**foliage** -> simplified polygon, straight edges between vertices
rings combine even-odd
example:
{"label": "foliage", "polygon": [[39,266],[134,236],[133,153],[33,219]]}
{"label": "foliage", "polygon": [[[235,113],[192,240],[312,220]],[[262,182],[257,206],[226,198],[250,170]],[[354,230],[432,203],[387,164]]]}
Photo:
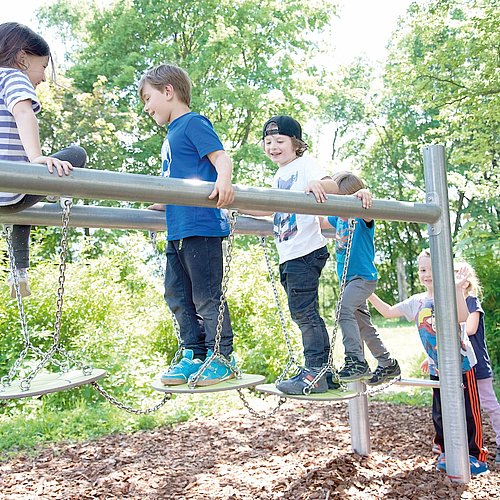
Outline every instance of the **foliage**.
{"label": "foliage", "polygon": [[[266,0],[257,4],[249,0],[221,1],[168,0],[159,10],[156,0],[118,0],[108,8],[100,10],[91,2],[92,16],[64,16],[74,4],[68,0],[60,0],[40,11],[45,23],[52,26],[61,26],[66,37],[74,25],[78,42],[69,57],[72,64],[67,73],[74,81],[75,86],[87,93],[91,93],[93,82],[106,81],[108,91],[120,90],[115,93],[120,103],[120,112],[134,113],[134,130],[128,134],[130,165],[124,161],[107,164],[107,168],[149,172],[149,164],[156,161],[164,131],[153,125],[150,119],[141,115],[136,88],[137,81],[146,68],[164,62],[178,64],[188,71],[193,81],[192,108],[211,118],[227,149],[232,151],[236,169],[236,178],[240,178],[240,170],[244,171],[247,183],[252,177],[252,163],[262,163],[262,154],[254,145],[258,137],[260,124],[272,113],[286,110],[300,118],[309,110],[315,94],[317,69],[310,65],[311,54],[318,48],[313,35],[325,27],[335,11],[332,1],[306,3],[296,0],[284,4],[277,0]],[[116,115],[103,107],[102,115],[108,123],[114,124]],[[312,90],[308,96],[303,94],[308,85]],[[76,120],[68,119],[73,128]]]}

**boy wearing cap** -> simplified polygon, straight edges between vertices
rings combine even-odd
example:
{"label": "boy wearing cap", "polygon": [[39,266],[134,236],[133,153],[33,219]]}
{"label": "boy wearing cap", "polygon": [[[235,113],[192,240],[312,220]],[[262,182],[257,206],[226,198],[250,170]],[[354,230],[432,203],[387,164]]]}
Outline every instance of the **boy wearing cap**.
{"label": "boy wearing cap", "polygon": [[[278,384],[277,389],[286,394],[303,394],[323,366],[328,363],[330,347],[329,336],[324,322],[319,313],[318,289],[321,272],[329,256],[326,245],[326,238],[322,235],[318,216],[279,212],[274,214],[274,234],[279,256],[280,280],[287,294],[291,317],[301,330],[305,361],[305,367],[300,369],[297,375]],[[327,193],[338,194],[338,186],[317,163],[313,158],[302,156],[308,146],[302,139],[302,130],[300,124],[289,116],[281,115],[270,118],[263,127],[263,147],[266,155],[279,167],[274,177],[273,184],[274,188],[313,193],[318,202],[324,202],[327,198]],[[330,388],[336,387],[331,380],[331,373],[319,379],[311,389],[312,393],[326,392]],[[252,211],[250,215],[270,215],[269,213]],[[363,199],[364,206],[368,206],[369,200]]]}
{"label": "boy wearing cap", "polygon": [[[167,235],[167,263],[165,277],[165,299],[176,318],[180,328],[181,345],[183,349],[180,361],[167,369],[160,378],[164,385],[178,385],[187,383],[200,369],[203,361],[213,353],[222,291],[223,260],[222,241],[230,232],[227,218],[220,208],[231,204],[235,198],[231,182],[232,164],[211,124],[208,119],[190,110],[191,90],[191,80],[185,71],[173,65],[163,64],[146,71],[139,82],[138,91],[146,112],[161,126],[168,125],[168,134],[161,149],[162,161],[162,176],[183,179],[197,179],[214,182],[214,189],[208,198],[217,198],[217,208],[178,206],[170,205],[149,207],[166,211]],[[198,379],[197,385],[204,386],[216,384],[235,375],[228,365],[235,366],[233,351],[233,334],[226,303],[219,352],[227,359],[226,363],[216,358],[209,364]]]}

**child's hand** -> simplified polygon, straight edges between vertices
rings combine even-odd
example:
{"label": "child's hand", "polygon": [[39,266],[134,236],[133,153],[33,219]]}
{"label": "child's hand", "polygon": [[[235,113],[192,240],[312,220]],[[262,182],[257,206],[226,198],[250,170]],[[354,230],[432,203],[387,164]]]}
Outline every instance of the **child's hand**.
{"label": "child's hand", "polygon": [[232,185],[230,181],[225,180],[219,177],[215,183],[214,189],[210,195],[209,194],[209,199],[213,199],[218,195],[217,208],[221,208],[232,204],[234,200],[234,190]]}
{"label": "child's hand", "polygon": [[165,205],[163,204],[156,203],[147,207],[148,210],[163,211],[165,211]]}
{"label": "child's hand", "polygon": [[363,208],[367,209],[372,207],[372,201],[373,197],[370,191],[366,189],[362,189],[358,191],[353,195],[361,200]]}
{"label": "child's hand", "polygon": [[467,289],[469,274],[468,270],[464,265],[456,270],[454,275],[455,277],[455,285],[457,289]]}
{"label": "child's hand", "polygon": [[327,196],[326,192],[323,185],[322,185],[321,181],[317,180],[315,181],[310,181],[305,191],[307,193],[308,193],[312,192],[314,195],[318,203],[322,203],[326,201],[328,197]]}
{"label": "child's hand", "polygon": [[57,170],[58,176],[62,177],[64,175],[69,175],[73,169],[73,167],[71,163],[67,161],[60,160],[56,158],[48,156],[40,156],[34,159],[30,162],[33,163],[46,164],[49,172],[52,174],[54,172],[54,168]]}
{"label": "child's hand", "polygon": [[420,366],[422,373],[427,374],[429,374],[429,361],[427,357],[421,364]]}

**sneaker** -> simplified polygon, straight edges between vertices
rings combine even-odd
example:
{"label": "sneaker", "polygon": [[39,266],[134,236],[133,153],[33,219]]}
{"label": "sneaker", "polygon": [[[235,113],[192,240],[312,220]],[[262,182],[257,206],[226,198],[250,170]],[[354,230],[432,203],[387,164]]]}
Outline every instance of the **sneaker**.
{"label": "sneaker", "polygon": [[[294,395],[305,395],[304,390],[308,388],[318,373],[320,369],[306,368],[300,368],[299,373],[292,378],[282,381],[276,386],[278,390],[285,394]],[[324,393],[328,391],[329,387],[326,374],[317,381],[311,389],[309,393]]]}
{"label": "sneaker", "polygon": [[391,364],[387,366],[383,367],[379,365],[373,373],[372,377],[366,381],[366,384],[371,385],[378,385],[390,382],[394,379],[400,377],[401,373],[400,367],[396,359],[391,359]]}
{"label": "sneaker", "polygon": [[340,388],[340,384],[336,381],[335,381],[333,377],[333,374],[329,369],[326,373],[326,378],[328,386],[328,390],[336,390]]}
{"label": "sneaker", "polygon": [[432,453],[437,454],[435,455],[440,455],[442,452],[441,447],[436,443],[435,442],[432,446]]}
{"label": "sneaker", "polygon": [[[196,382],[196,387],[202,387],[214,385],[230,379],[234,378],[236,369],[236,361],[233,354],[231,354],[229,361],[230,368],[220,360],[216,358],[203,370],[203,372]],[[208,350],[207,355],[207,359],[213,354],[213,350]],[[194,373],[189,377],[189,381],[193,380],[195,373]],[[201,370],[199,366],[197,371]]]}
{"label": "sneaker", "polygon": [[357,358],[352,356],[346,356],[344,365],[339,372],[339,380],[347,382],[370,379],[372,375],[372,373],[368,364],[366,361],[361,361]]}
{"label": "sneaker", "polygon": [[446,458],[445,453],[441,453],[438,458],[436,465],[436,470],[443,472],[446,472]]}
{"label": "sneaker", "polygon": [[471,475],[474,476],[485,475],[489,473],[488,465],[484,462],[479,461],[476,457],[470,456],[469,455],[470,471]]}
{"label": "sneaker", "polygon": [[[28,279],[27,269],[25,268],[23,269],[16,269],[18,279],[19,289],[21,297],[26,297],[31,295]],[[16,299],[16,295],[15,282],[12,273],[9,273],[7,281],[10,286],[11,297]]]}
{"label": "sneaker", "polygon": [[[471,476],[487,475],[489,471],[487,464],[478,460],[477,457],[469,456],[470,470]],[[445,453],[441,453],[436,464],[436,470],[446,472],[446,458]]]}
{"label": "sneaker", "polygon": [[161,382],[165,385],[179,385],[186,384],[190,376],[198,371],[202,363],[201,359],[194,359],[194,352],[190,349],[184,349],[182,353],[182,357],[179,362],[167,369],[161,376]]}

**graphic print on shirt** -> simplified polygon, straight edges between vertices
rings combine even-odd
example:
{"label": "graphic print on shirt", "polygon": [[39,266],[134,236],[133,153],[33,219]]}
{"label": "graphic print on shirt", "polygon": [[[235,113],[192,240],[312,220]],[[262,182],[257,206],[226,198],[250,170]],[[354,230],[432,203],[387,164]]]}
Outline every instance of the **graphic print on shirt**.
{"label": "graphic print on shirt", "polygon": [[430,359],[429,362],[429,370],[432,375],[439,375],[436,368],[438,364],[437,343],[437,339],[435,329],[435,322],[434,309],[433,305],[421,308],[418,314],[417,325],[418,331],[424,348]]}
{"label": "graphic print on shirt", "polygon": [[162,167],[162,177],[170,177],[170,170],[172,159],[171,151],[169,142],[167,137],[162,145],[161,151]]}
{"label": "graphic print on shirt", "polygon": [[348,221],[343,221],[345,220],[338,219],[339,223],[337,225],[335,234],[336,246],[336,251],[339,256],[344,256],[346,252],[347,242],[348,242],[349,232]]}
{"label": "graphic print on shirt", "polygon": [[[279,242],[287,241],[293,238],[297,233],[297,218],[295,213],[286,213],[276,212],[274,216],[274,237]],[[295,172],[286,180],[279,178],[277,185],[278,189],[283,189],[290,190],[298,178],[298,172]]]}

